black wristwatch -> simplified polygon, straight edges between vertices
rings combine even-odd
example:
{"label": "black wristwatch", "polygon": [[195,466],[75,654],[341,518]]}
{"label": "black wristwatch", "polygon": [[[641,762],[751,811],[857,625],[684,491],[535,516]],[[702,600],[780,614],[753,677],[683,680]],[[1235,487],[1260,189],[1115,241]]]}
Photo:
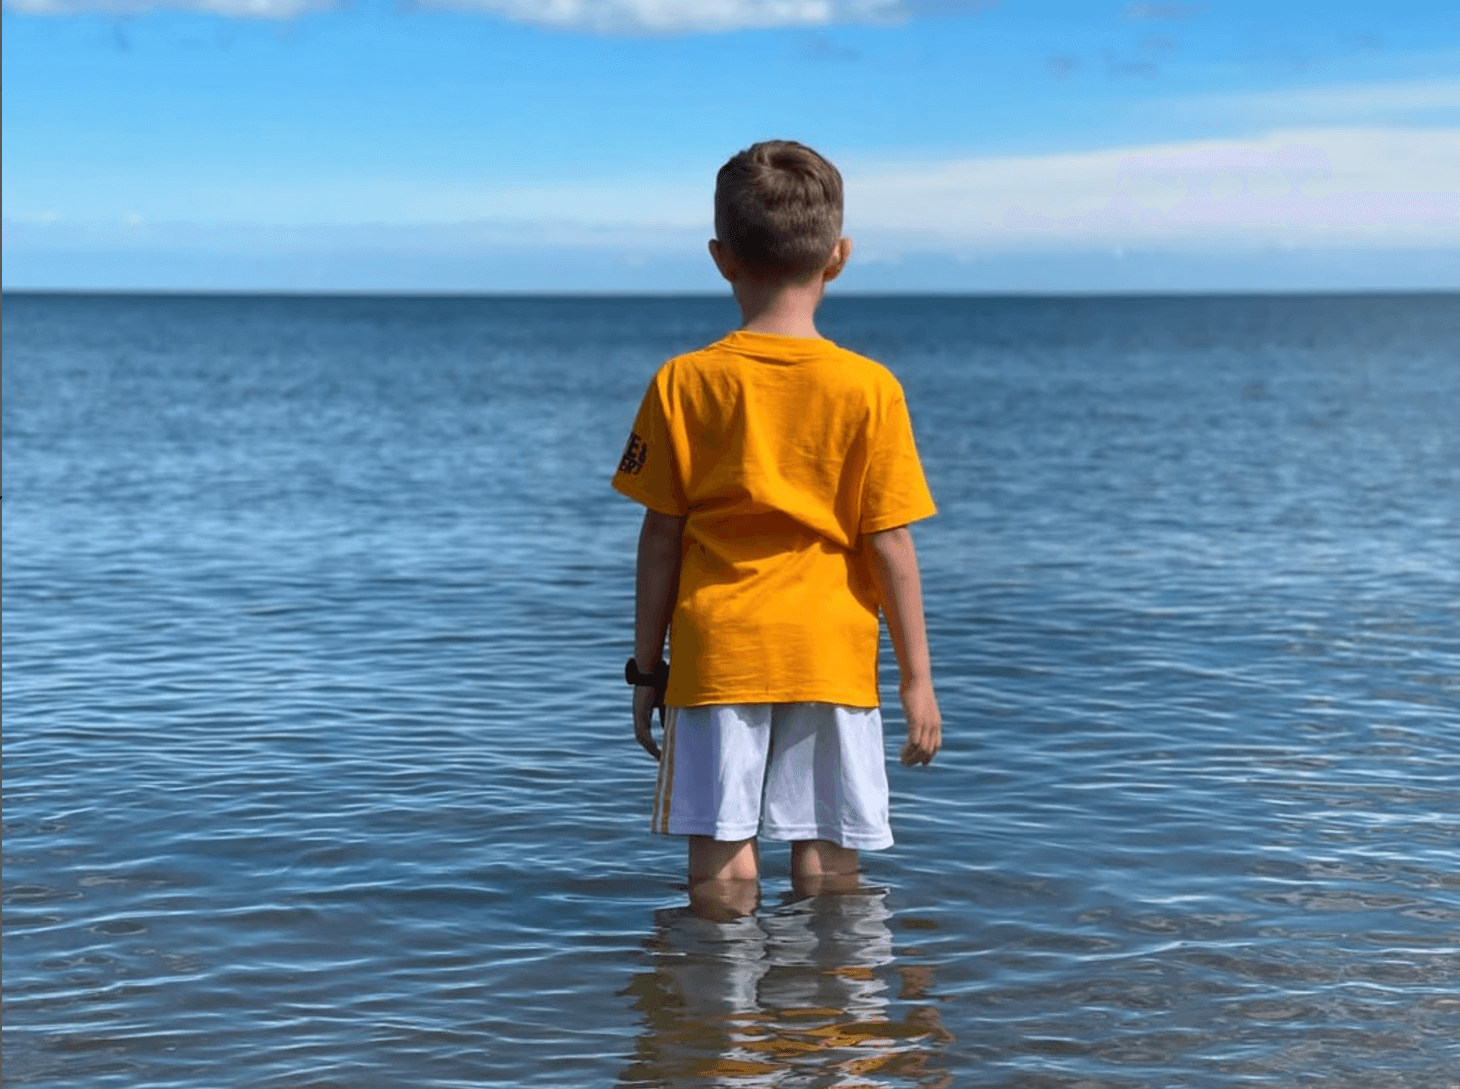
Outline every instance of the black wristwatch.
{"label": "black wristwatch", "polygon": [[669,662],[661,660],[650,673],[639,671],[634,657],[629,657],[625,667],[625,679],[627,684],[634,687],[652,687],[656,694],[655,708],[659,710],[662,727],[665,713],[665,697],[669,676]]}

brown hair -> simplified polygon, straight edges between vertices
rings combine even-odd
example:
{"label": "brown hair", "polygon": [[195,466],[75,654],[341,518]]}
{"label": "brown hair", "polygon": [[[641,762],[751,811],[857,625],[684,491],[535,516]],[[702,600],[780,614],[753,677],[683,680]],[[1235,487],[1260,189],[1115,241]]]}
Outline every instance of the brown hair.
{"label": "brown hair", "polygon": [[757,143],[734,156],[718,171],[715,198],[715,228],[718,239],[757,274],[795,280],[817,272],[830,256],[841,233],[843,201],[842,177],[834,165],[810,148],[795,141],[776,140]]}

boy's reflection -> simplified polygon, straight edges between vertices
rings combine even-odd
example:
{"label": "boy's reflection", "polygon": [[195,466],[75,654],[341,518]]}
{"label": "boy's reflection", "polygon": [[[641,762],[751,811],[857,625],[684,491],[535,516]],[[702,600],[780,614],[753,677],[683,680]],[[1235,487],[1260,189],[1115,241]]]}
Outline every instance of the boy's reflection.
{"label": "boy's reflection", "polygon": [[654,954],[654,970],[637,975],[626,990],[646,1023],[633,1060],[620,1076],[620,1085],[705,1087],[771,1084],[788,1077],[816,1075],[815,1085],[888,1086],[877,1075],[932,1088],[952,1084],[938,1057],[943,1045],[951,1041],[934,1005],[905,1006],[909,1001],[928,1000],[932,969],[926,966],[895,966],[885,889],[857,888],[851,891],[806,897],[772,910],[729,918],[738,899],[720,902],[722,911],[707,919],[704,904],[655,912],[656,930],[646,945]]}

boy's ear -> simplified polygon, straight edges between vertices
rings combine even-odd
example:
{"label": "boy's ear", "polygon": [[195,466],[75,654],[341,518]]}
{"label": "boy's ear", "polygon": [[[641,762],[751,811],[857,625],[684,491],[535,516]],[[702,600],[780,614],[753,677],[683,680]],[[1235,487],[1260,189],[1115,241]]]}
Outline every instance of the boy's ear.
{"label": "boy's ear", "polygon": [[734,253],[718,239],[711,239],[708,243],[709,252],[717,268],[724,279],[733,285],[741,273]]}
{"label": "boy's ear", "polygon": [[844,237],[839,239],[834,248],[822,275],[823,283],[830,282],[840,275],[851,255],[853,247],[852,239]]}

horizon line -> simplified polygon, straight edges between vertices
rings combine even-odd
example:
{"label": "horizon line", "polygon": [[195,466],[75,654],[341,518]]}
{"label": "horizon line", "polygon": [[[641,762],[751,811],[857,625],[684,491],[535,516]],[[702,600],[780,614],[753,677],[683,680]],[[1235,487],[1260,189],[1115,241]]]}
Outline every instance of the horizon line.
{"label": "horizon line", "polygon": [[[592,289],[518,290],[302,289],[2,287],[0,296],[66,296],[234,298],[312,298],[527,299],[566,298],[601,299],[720,299],[734,302],[729,292],[657,290],[620,291]],[[1114,299],[1119,298],[1287,297],[1338,298],[1381,296],[1410,297],[1460,295],[1460,286],[1450,287],[1294,288],[1122,290],[928,290],[838,291],[827,295],[826,299],[915,298],[1045,299],[1068,298]]]}

